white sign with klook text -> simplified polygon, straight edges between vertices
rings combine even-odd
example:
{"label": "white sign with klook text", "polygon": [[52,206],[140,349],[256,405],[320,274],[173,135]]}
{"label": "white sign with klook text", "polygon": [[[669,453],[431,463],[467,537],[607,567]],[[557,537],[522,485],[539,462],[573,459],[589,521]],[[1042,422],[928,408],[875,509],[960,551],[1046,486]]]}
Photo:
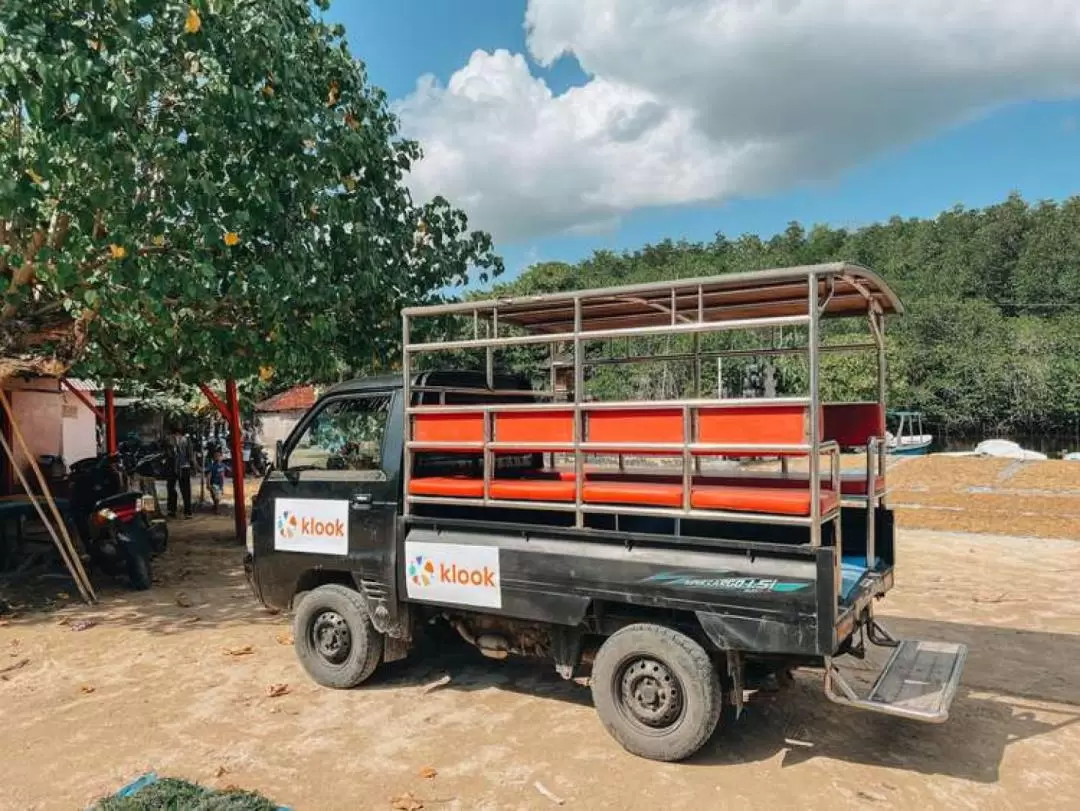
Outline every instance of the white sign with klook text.
{"label": "white sign with klook text", "polygon": [[348,554],[349,514],[348,502],[343,500],[297,499],[279,498],[275,500],[274,545],[275,550],[307,553],[344,556]]}
{"label": "white sign with klook text", "polygon": [[405,571],[407,595],[413,600],[496,608],[502,608],[501,590],[500,553],[499,547],[405,541]]}

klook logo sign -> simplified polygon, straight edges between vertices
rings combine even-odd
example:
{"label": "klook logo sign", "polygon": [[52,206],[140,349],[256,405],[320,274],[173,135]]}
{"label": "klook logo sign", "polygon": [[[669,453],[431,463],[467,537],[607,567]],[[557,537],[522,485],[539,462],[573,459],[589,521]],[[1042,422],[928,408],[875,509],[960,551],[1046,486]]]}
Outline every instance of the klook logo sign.
{"label": "klook logo sign", "polygon": [[348,555],[348,504],[345,500],[275,499],[275,550],[334,555]]}
{"label": "klook logo sign", "polygon": [[410,599],[485,607],[502,608],[499,548],[493,547],[406,541],[406,589]]}

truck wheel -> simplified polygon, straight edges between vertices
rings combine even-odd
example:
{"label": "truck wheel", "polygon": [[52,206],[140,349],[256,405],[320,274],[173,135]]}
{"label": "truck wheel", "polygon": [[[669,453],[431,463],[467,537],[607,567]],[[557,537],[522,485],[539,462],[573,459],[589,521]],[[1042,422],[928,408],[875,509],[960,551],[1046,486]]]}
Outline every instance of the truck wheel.
{"label": "truck wheel", "polygon": [[716,730],[722,707],[722,689],[719,675],[709,655],[700,644],[679,631],[654,624],[634,624],[621,629],[607,639],[598,651],[593,668],[591,690],[598,714],[607,731],[629,752],[652,760],[675,761],[685,759],[700,749]]}
{"label": "truck wheel", "polygon": [[305,594],[297,609],[294,622],[294,648],[301,663],[310,676],[321,685],[337,689],[348,689],[356,686],[370,677],[381,660],[383,649],[383,637],[372,625],[362,598],[356,591],[339,584],[327,584],[319,587]]}

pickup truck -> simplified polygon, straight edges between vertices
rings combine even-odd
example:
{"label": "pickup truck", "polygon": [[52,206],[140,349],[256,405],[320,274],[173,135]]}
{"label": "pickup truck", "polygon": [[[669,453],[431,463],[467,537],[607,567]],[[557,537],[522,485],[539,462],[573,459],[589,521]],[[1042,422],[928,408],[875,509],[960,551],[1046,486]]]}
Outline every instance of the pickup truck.
{"label": "pickup truck", "polygon": [[[295,653],[318,684],[346,690],[366,681],[382,663],[404,658],[431,623],[445,624],[487,657],[525,656],[552,661],[561,677],[587,680],[602,724],[625,749],[646,758],[676,762],[705,745],[728,708],[737,719],[746,689],[798,667],[823,667],[825,696],[833,702],[913,720],[943,722],[957,688],[966,651],[962,645],[894,639],[873,616],[873,606],[894,584],[894,516],[885,503],[883,320],[903,307],[879,277],[858,265],[836,264],[604,290],[417,308],[404,311],[403,373],[342,383],[326,391],[284,442],[252,506],[245,569],[256,596],[269,607],[294,612]],[[747,400],[695,397],[659,402],[590,400],[585,345],[630,334],[690,333],[778,324],[809,328],[810,396]],[[820,319],[866,314],[879,358],[879,402],[822,404],[818,394]],[[498,351],[529,344],[551,346],[550,388],[520,374],[498,371]],[[868,695],[859,696],[836,667],[840,656],[863,656],[868,645],[888,647],[892,654]],[[464,316],[474,332],[416,344],[411,331],[419,319]],[[413,371],[419,357],[451,350],[481,353],[486,369]],[[572,382],[559,387],[555,358],[558,345],[573,346]],[[780,470],[731,468],[732,459],[775,459]],[[844,448],[866,455],[854,475],[839,463]],[[696,360],[710,355],[695,336]]]}

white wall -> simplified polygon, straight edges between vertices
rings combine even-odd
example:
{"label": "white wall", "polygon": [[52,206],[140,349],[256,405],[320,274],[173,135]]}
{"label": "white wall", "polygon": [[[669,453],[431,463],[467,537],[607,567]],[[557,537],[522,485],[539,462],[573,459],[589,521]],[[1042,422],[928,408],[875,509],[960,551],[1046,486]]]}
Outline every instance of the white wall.
{"label": "white wall", "polygon": [[[23,390],[9,392],[15,420],[26,442],[31,454],[35,458],[49,454],[56,455],[62,452],[62,395],[57,391],[43,391]],[[29,473],[28,461],[22,452],[18,439],[13,436],[15,453],[18,465],[24,472]]]}
{"label": "white wall", "polygon": [[65,463],[69,465],[77,460],[93,457],[97,454],[96,427],[96,417],[77,397],[69,392],[63,392],[62,397],[62,452]]}
{"label": "white wall", "polygon": [[260,413],[260,426],[258,434],[258,441],[265,447],[272,461],[274,453],[274,449],[278,440],[284,440],[303,415],[303,411]]}

